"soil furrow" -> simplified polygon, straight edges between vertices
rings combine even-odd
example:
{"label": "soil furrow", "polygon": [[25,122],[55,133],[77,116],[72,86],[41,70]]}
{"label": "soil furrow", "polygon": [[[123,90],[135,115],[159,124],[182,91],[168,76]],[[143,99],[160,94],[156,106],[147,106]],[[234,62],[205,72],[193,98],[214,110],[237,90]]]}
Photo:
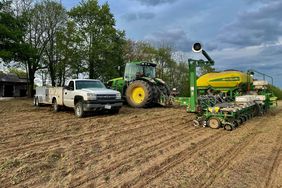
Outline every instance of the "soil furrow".
{"label": "soil furrow", "polygon": [[[33,143],[33,144],[22,145],[14,147],[9,147],[8,149],[0,150],[3,153],[7,155],[11,152],[14,154],[18,153],[18,151],[26,150],[31,148],[36,149],[35,147],[39,147],[43,145],[45,146],[43,147],[49,147],[47,146],[54,144],[52,143],[56,143],[57,146],[58,144],[58,142],[63,142],[67,140],[73,139],[77,139],[82,137],[85,138],[85,136],[91,135],[95,135],[95,132],[91,131],[81,134],[73,135],[69,136],[67,135],[60,138],[50,139],[46,141],[42,142]],[[118,137],[118,135],[130,134],[130,133],[135,131],[144,129],[146,128],[151,129],[152,125],[156,125],[155,122],[149,122],[147,125],[141,126],[136,127],[129,130],[123,130],[119,132],[115,132],[110,135],[104,139],[103,137],[103,140],[106,141],[110,140],[110,139]],[[162,122],[166,122],[172,118],[169,117],[160,121],[159,122],[158,126],[162,126]],[[96,142],[98,141],[93,141],[93,143]],[[7,144],[6,147],[8,147]]]}
{"label": "soil furrow", "polygon": [[[205,172],[206,173],[199,176],[202,178],[203,185],[202,183],[199,187],[208,187],[214,182],[217,177],[221,176],[222,173],[230,164],[240,153],[245,148],[251,144],[254,139],[257,135],[258,134],[252,134],[242,141],[238,144],[231,148],[227,151],[226,150],[225,155],[221,156],[220,156],[216,159],[215,160],[213,164],[211,164],[209,169]],[[205,176],[205,174],[208,174],[208,176]]]}
{"label": "soil furrow", "polygon": [[194,152],[204,148],[208,146],[210,142],[211,141],[215,141],[222,135],[218,132],[196,143],[196,147],[192,146],[190,146],[181,151],[170,156],[163,161],[159,164],[151,167],[142,172],[140,175],[133,179],[124,183],[121,187],[144,187],[146,184],[159,176],[164,173],[169,169],[173,167],[174,167],[182,162],[187,159],[187,156],[191,156]]}
{"label": "soil furrow", "polygon": [[[189,140],[191,138],[201,134],[205,131],[204,130],[203,128],[202,130],[193,134],[188,136],[188,138],[186,132],[182,132],[178,135],[173,136],[168,139],[164,141],[160,141],[148,147],[145,147],[137,150],[137,151],[125,156],[124,160],[120,161],[112,161],[111,164],[112,164],[109,168],[105,169],[104,168],[101,172],[95,173],[97,174],[86,178],[84,177],[79,177],[73,181],[76,182],[70,187],[76,187],[81,185],[104,174],[106,174],[134,160],[134,159],[143,158],[146,153],[150,153],[150,152],[159,150],[165,147],[170,147],[169,143],[170,144],[171,144],[175,142],[179,142],[183,139]],[[188,134],[193,131],[189,130]]]}
{"label": "soil furrow", "polygon": [[281,149],[282,151],[281,136],[281,131],[280,134],[277,139],[277,143],[278,143],[276,147],[272,150],[272,157],[271,155],[272,161],[273,161],[269,170],[266,176],[266,180],[264,188],[265,187],[275,187],[275,183],[274,183],[277,177],[277,173],[280,163],[282,160],[282,156]]}

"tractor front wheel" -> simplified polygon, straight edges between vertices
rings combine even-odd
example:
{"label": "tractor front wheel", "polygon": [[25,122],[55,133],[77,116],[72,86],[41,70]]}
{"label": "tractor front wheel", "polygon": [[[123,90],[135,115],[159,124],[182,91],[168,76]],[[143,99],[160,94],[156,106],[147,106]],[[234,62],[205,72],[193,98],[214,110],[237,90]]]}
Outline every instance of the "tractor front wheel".
{"label": "tractor front wheel", "polygon": [[140,80],[139,80],[132,82],[128,87],[126,91],[126,99],[129,105],[133,107],[138,108],[147,107],[151,105],[153,96],[153,91],[152,86],[148,83],[144,81]]}

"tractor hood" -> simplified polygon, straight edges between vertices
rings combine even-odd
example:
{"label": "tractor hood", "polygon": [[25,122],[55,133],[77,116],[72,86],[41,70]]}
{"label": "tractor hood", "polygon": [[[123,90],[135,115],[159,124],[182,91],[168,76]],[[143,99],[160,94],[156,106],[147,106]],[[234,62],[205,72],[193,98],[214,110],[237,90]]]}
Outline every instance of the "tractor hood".
{"label": "tractor hood", "polygon": [[156,84],[161,84],[165,85],[166,84],[162,79],[158,78],[143,77],[141,78],[145,80],[146,80],[151,83]]}
{"label": "tractor hood", "polygon": [[159,78],[155,78],[154,80],[159,83],[164,84],[166,83],[161,79]]}

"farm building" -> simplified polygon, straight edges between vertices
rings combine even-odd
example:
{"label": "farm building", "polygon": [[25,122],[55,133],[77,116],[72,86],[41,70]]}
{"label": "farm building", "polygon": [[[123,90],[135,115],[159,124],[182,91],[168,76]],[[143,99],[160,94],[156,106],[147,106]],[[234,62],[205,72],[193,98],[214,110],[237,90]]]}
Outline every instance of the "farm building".
{"label": "farm building", "polygon": [[21,97],[26,96],[27,92],[27,79],[20,78],[15,74],[0,74],[0,97]]}

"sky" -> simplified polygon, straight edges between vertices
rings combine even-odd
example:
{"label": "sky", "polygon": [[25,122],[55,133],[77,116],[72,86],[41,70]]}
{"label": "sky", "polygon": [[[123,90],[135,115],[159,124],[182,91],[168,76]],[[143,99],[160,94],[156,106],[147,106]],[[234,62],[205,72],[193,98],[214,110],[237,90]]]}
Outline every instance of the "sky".
{"label": "sky", "polygon": [[[282,0],[214,0],[210,1],[206,0],[110,0],[99,0],[99,4],[108,3],[116,20],[116,27],[120,30],[125,30],[127,38],[134,40],[141,40],[159,44],[166,43],[171,45],[177,54],[185,54],[180,57],[189,58],[204,58],[196,54],[191,52],[191,47],[194,42],[201,42],[206,50],[215,61],[215,68],[219,71],[229,69],[236,69],[246,71],[249,69],[253,69],[271,76],[274,78],[274,84],[282,88]],[[68,10],[79,4],[80,0],[60,0]]]}

